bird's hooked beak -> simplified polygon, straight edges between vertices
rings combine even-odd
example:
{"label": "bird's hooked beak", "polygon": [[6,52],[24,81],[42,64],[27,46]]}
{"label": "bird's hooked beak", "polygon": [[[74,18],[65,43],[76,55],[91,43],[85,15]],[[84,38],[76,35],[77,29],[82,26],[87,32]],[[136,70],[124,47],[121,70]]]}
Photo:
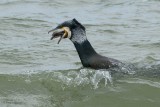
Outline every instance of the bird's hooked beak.
{"label": "bird's hooked beak", "polygon": [[61,28],[56,28],[49,31],[48,34],[51,32],[52,32],[52,35],[51,40],[55,38],[61,37],[60,38],[58,42],[58,45],[62,39],[65,38],[70,38],[71,36],[71,32],[69,27],[63,27]]}

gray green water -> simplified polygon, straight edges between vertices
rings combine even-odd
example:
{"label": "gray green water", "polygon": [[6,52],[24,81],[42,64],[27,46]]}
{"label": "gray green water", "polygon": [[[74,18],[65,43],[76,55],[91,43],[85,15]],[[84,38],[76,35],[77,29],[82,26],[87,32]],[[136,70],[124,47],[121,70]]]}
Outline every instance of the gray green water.
{"label": "gray green water", "polygon": [[[160,107],[160,25],[160,0],[87,0],[22,0],[1,0],[0,3],[0,107],[136,107]],[[50,37],[47,33],[51,28],[64,21],[75,18],[83,24],[87,30],[87,37],[97,52],[105,56],[111,57],[123,61],[129,65],[120,70],[129,72],[110,75],[110,70],[95,70],[83,68],[73,45],[70,40],[64,40],[57,46],[57,40],[50,41]],[[131,63],[135,66],[129,69]]]}

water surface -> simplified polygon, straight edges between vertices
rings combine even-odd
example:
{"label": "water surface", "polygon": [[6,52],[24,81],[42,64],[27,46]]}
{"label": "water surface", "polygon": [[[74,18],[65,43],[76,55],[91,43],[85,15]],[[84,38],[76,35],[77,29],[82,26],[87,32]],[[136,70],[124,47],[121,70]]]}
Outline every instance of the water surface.
{"label": "water surface", "polygon": [[[0,55],[0,103],[1,107],[76,107],[133,107],[137,106],[154,107],[159,107],[160,103],[160,97],[158,93],[160,93],[160,56],[159,52],[160,48],[160,1],[158,0],[106,0],[92,0],[88,1],[84,0],[45,0],[47,1],[39,0],[1,0],[0,3]],[[80,60],[74,47],[70,40],[62,40],[60,44],[56,45],[58,40],[49,41],[51,36],[46,33],[58,24],[64,21],[73,19],[74,17],[86,27],[87,37],[97,52],[103,55],[120,60],[128,64],[120,70],[116,69],[123,72],[111,75],[109,70],[97,70],[82,68]]]}

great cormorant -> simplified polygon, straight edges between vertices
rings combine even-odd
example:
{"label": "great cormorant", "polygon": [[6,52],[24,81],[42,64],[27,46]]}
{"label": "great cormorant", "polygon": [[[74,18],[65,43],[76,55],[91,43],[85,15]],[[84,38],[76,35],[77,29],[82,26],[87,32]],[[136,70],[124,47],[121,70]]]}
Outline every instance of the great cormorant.
{"label": "great cormorant", "polygon": [[54,29],[49,31],[48,33],[53,32],[51,40],[54,38],[60,37],[58,43],[64,38],[69,38],[73,43],[77,51],[80,58],[81,62],[84,67],[87,67],[95,69],[108,69],[108,68],[117,66],[122,63],[121,62],[115,59],[114,59],[99,55],[94,49],[91,45],[86,36],[86,34],[85,27],[75,19],[71,19],[73,20],[66,21],[60,24]]}

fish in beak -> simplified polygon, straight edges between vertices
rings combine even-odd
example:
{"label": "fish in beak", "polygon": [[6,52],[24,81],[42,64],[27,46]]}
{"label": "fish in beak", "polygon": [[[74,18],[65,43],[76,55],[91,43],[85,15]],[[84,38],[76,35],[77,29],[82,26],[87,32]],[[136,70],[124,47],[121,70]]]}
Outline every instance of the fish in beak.
{"label": "fish in beak", "polygon": [[65,38],[70,38],[71,36],[71,32],[69,28],[67,27],[63,27],[61,28],[56,28],[49,31],[48,34],[51,32],[52,32],[52,35],[51,40],[55,38],[61,37],[60,38],[58,41],[58,45],[62,39]]}

